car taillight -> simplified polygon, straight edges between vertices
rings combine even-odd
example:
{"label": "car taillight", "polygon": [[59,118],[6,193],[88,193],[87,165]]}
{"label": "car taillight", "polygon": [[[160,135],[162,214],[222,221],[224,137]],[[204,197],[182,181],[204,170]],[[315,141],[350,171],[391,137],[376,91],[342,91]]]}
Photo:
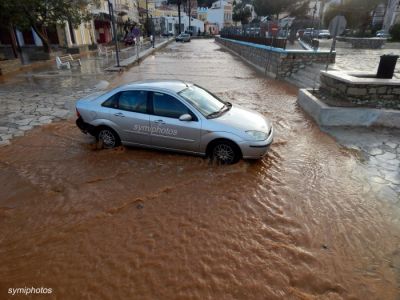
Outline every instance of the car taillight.
{"label": "car taillight", "polygon": [[80,114],[78,110],[76,108],[76,114],[79,119],[80,115]]}

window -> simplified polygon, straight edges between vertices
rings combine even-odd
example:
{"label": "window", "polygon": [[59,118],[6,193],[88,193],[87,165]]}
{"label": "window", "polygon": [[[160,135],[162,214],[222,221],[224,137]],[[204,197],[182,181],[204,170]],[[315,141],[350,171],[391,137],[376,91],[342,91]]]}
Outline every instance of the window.
{"label": "window", "polygon": [[167,117],[172,118],[179,118],[181,115],[186,114],[191,114],[187,107],[178,100],[173,97],[169,95],[156,92],[154,92],[153,95],[153,103],[154,113],[155,115]]}
{"label": "window", "polygon": [[118,94],[115,94],[112,96],[104,102],[102,104],[103,107],[116,108],[118,108],[118,102],[117,104]]}
{"label": "window", "polygon": [[119,109],[129,111],[141,113],[147,113],[147,92],[143,91],[126,91],[120,93],[118,103],[118,107]]}
{"label": "window", "polygon": [[195,85],[192,85],[178,93],[183,97],[188,103],[196,108],[199,112],[205,116],[207,116],[212,113],[218,111],[224,107],[224,103],[219,99],[207,91]]}

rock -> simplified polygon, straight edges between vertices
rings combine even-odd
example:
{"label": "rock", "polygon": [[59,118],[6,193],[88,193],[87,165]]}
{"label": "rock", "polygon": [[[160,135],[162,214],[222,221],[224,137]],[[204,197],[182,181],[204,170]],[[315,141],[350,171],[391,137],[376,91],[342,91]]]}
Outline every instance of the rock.
{"label": "rock", "polygon": [[46,120],[51,119],[54,117],[52,116],[42,116],[38,119],[40,122]]}
{"label": "rock", "polygon": [[398,144],[391,142],[385,142],[384,144],[388,146],[393,149],[396,149],[398,146]]}
{"label": "rock", "polygon": [[378,148],[372,148],[374,149],[367,150],[368,154],[372,155],[373,156],[379,155],[383,154],[383,150]]}
{"label": "rock", "polygon": [[18,129],[24,131],[30,130],[34,127],[32,126],[28,125],[26,126],[22,126],[18,127]]}
{"label": "rock", "polygon": [[24,119],[16,121],[15,122],[16,124],[24,126],[24,125],[28,125],[30,122],[34,120],[34,118],[26,118],[28,119]]}
{"label": "rock", "polygon": [[376,158],[380,160],[386,161],[387,160],[392,160],[396,159],[397,155],[393,153],[389,152],[385,152],[384,154],[377,155]]}
{"label": "rock", "polygon": [[1,140],[0,143],[0,147],[3,146],[10,145],[10,140]]}
{"label": "rock", "polygon": [[356,88],[350,87],[352,88],[348,88],[347,93],[348,95],[361,96],[367,95],[367,90],[364,88]]}

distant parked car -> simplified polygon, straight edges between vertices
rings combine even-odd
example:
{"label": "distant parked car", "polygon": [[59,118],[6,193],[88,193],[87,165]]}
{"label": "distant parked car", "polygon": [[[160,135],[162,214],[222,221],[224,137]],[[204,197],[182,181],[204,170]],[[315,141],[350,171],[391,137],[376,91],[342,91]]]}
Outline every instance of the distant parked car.
{"label": "distant parked car", "polygon": [[190,34],[184,33],[179,34],[176,38],[176,42],[190,42],[191,38]]}
{"label": "distant parked car", "polygon": [[390,39],[391,37],[391,35],[384,30],[379,30],[381,31],[377,31],[376,36],[377,37],[381,38],[385,38]]}
{"label": "distant parked car", "polygon": [[305,32],[305,30],[303,29],[301,29],[297,31],[296,36],[296,37],[300,38],[303,37],[303,36]]}
{"label": "distant parked car", "polygon": [[191,30],[186,30],[185,33],[191,35],[189,36],[193,36],[193,31]]}
{"label": "distant parked car", "polygon": [[274,133],[272,123],[261,114],[256,112],[222,100],[206,90],[198,86],[187,82],[172,80],[153,80],[132,83],[121,86],[102,95],[98,93],[77,101],[76,110],[78,118],[76,122],[78,127],[85,133],[90,133],[102,142],[104,148],[112,148],[122,144],[127,145],[162,149],[208,156],[220,162],[228,164],[237,162],[240,158],[249,159],[261,159],[267,152],[273,140]]}
{"label": "distant parked car", "polygon": [[318,38],[321,39],[329,39],[331,38],[331,34],[330,34],[329,30],[319,30],[318,34]]}

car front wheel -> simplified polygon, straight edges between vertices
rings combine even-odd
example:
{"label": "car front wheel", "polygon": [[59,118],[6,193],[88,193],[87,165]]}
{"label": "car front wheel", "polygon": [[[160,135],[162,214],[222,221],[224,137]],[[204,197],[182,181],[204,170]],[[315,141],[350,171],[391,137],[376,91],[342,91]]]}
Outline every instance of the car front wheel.
{"label": "car front wheel", "polygon": [[223,164],[233,164],[239,161],[241,156],[240,149],[233,142],[227,141],[219,141],[214,144],[211,151],[211,158],[216,161]]}
{"label": "car front wheel", "polygon": [[102,143],[103,147],[107,149],[110,149],[116,147],[120,145],[120,140],[118,135],[115,131],[110,128],[106,127],[103,127],[98,130],[97,135],[97,140]]}

